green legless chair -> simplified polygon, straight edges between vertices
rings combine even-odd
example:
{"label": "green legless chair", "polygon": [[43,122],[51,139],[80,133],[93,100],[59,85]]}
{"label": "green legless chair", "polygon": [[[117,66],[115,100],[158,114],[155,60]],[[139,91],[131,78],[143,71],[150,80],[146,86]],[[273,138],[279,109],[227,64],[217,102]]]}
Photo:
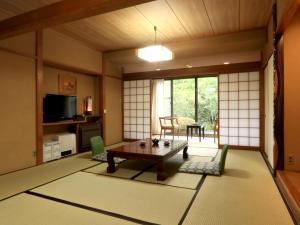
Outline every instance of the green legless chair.
{"label": "green legless chair", "polygon": [[91,137],[90,140],[92,151],[92,157],[96,156],[97,155],[102,154],[106,151],[104,149],[103,138],[102,140],[101,136],[94,136],[96,137]]}
{"label": "green legless chair", "polygon": [[[95,137],[91,137],[90,140],[92,151],[92,159],[95,160],[105,162],[107,162],[107,153],[104,148],[104,145],[103,140],[101,136],[93,136]],[[115,163],[119,163],[125,160],[125,159],[118,158],[114,158]]]}
{"label": "green legless chair", "polygon": [[225,144],[222,150],[221,155],[219,160],[216,160],[216,156],[213,161],[207,162],[198,162],[188,161],[184,163],[183,164],[179,169],[180,172],[195,173],[213,175],[217,175],[219,176],[223,174],[224,173],[225,165],[226,158],[228,150],[228,146],[226,145]]}

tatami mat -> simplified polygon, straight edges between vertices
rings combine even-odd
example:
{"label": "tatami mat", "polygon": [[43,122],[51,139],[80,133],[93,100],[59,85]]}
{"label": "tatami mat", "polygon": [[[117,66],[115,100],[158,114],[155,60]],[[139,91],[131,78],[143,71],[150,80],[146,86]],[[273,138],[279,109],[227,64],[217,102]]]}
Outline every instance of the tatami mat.
{"label": "tatami mat", "polygon": [[[218,152],[218,149],[216,148],[206,148],[200,147],[190,146],[190,143],[188,149],[188,154],[191,155],[199,156],[204,157],[215,157]],[[180,151],[179,154],[183,154],[183,151]]]}
{"label": "tatami mat", "polygon": [[141,160],[143,161],[131,160],[126,160],[120,164],[116,165],[116,171],[113,173],[107,173],[106,171],[108,164],[106,163],[102,163],[83,171],[88,172],[103,175],[125,178],[129,179],[136,175],[143,170],[150,166],[154,164],[154,162],[152,161],[147,161]]}
{"label": "tatami mat", "polygon": [[26,194],[21,194],[1,202],[0,203],[0,224],[3,225],[104,225],[119,225],[136,224],[131,222],[121,219],[109,216],[99,213],[90,211],[72,206],[52,201]]}
{"label": "tatami mat", "polygon": [[[4,175],[0,175],[0,200],[13,195],[27,190],[67,175],[95,165],[99,164],[99,162],[91,160],[91,152],[79,154],[62,159],[46,163],[35,167],[29,168]],[[105,149],[109,149],[120,146],[126,144],[126,142],[121,143],[105,147]]]}
{"label": "tatami mat", "polygon": [[33,191],[37,193],[77,203],[123,215],[154,223],[165,224],[178,224],[195,192],[194,190],[180,188],[176,188],[164,185],[158,185],[133,181],[124,179],[116,179],[112,177],[95,175],[90,173],[78,172],[78,173],[71,175],[35,189]]}
{"label": "tatami mat", "polygon": [[22,170],[12,173],[0,176],[0,199],[2,199],[18,193],[22,192],[53,180],[67,175],[94,165],[98,164],[100,162],[90,160],[92,154],[88,153],[84,153],[63,159],[51,162],[38,166]]}
{"label": "tatami mat", "polygon": [[[194,189],[196,188],[202,176],[203,175],[197,174],[179,173],[178,170],[180,166],[184,163],[184,160],[182,159],[182,155],[176,155],[165,162],[165,170],[168,175],[167,179],[163,181],[158,181],[157,178],[157,174],[156,172],[157,168],[156,166],[146,171],[134,179],[136,180],[149,182],[154,183],[159,183],[177,187],[189,188]],[[213,158],[211,157],[207,157],[189,156],[189,160],[198,161],[209,161]]]}
{"label": "tatami mat", "polygon": [[293,222],[276,186],[260,153],[248,151],[235,151],[233,150],[228,152],[225,173],[222,177],[207,176],[183,224],[220,225],[292,225]]}

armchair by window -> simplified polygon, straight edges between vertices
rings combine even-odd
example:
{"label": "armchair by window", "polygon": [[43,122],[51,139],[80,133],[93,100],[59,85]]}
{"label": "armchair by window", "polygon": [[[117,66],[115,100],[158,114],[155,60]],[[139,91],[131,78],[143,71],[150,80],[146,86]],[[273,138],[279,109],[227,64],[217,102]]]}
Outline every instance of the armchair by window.
{"label": "armchair by window", "polygon": [[164,131],[164,138],[165,136],[166,131],[171,131],[173,135],[173,141],[174,139],[175,132],[176,132],[179,139],[179,128],[180,128],[178,120],[176,117],[159,117],[160,125],[161,129],[160,134],[160,138],[161,140],[162,131]]}

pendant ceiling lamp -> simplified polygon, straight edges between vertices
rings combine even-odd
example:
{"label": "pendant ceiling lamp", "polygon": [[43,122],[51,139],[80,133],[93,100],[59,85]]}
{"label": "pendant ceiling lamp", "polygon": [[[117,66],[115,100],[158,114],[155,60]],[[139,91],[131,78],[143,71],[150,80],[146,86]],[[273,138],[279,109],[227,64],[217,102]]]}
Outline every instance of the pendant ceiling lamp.
{"label": "pendant ceiling lamp", "polygon": [[155,39],[154,45],[145,47],[143,48],[139,48],[137,51],[137,56],[140,58],[149,62],[153,62],[168,61],[173,59],[173,52],[166,47],[162,45],[159,45],[155,42],[157,42],[157,27],[155,26],[154,25]]}

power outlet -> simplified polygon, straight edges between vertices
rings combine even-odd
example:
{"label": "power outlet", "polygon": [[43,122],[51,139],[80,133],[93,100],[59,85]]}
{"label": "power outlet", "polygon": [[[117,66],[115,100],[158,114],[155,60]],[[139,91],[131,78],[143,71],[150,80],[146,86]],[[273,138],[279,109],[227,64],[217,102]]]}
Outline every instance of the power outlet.
{"label": "power outlet", "polygon": [[36,157],[36,150],[33,150],[32,152],[32,156],[35,157]]}
{"label": "power outlet", "polygon": [[288,162],[289,164],[293,164],[295,160],[294,158],[295,157],[291,155],[289,156],[288,157]]}

